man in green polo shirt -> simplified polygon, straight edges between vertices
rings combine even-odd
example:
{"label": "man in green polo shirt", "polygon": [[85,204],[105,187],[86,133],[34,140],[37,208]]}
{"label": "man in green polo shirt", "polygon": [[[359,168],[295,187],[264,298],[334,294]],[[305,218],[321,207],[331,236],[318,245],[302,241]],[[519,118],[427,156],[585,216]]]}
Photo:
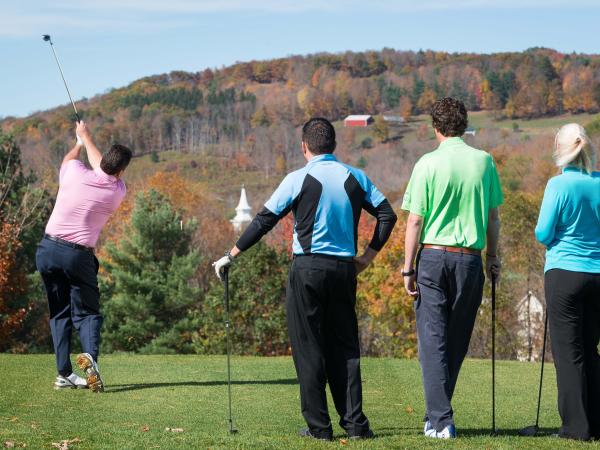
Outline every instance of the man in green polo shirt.
{"label": "man in green polo shirt", "polygon": [[435,103],[431,112],[433,126],[439,146],[436,150],[423,156],[415,166],[404,197],[402,208],[409,212],[406,230],[404,276],[405,287],[408,293],[416,298],[415,304],[419,353],[423,377],[426,405],[424,435],[436,438],[451,438],[456,436],[451,401],[461,365],[467,352],[478,309],[481,303],[484,281],[482,250],[486,247],[486,271],[488,276],[500,274],[500,263],[497,252],[500,225],[498,209],[503,200],[499,179],[493,159],[488,153],[468,146],[461,138],[468,124],[467,112],[463,103],[456,99],[445,98]]}

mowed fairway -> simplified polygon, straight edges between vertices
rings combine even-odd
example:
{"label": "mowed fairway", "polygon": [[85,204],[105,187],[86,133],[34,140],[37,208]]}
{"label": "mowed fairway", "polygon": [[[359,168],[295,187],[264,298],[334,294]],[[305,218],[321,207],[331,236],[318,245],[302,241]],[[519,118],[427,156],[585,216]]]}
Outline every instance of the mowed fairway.
{"label": "mowed fairway", "polygon": [[[73,445],[73,449],[126,448],[341,448],[387,449],[394,448],[600,448],[600,443],[579,443],[547,437],[521,438],[516,436],[517,429],[534,422],[540,364],[498,362],[498,423],[502,436],[489,437],[491,410],[491,361],[469,360],[465,363],[454,401],[455,417],[460,438],[451,442],[432,441],[422,436],[423,399],[418,362],[413,360],[363,358],[364,404],[377,438],[367,442],[348,442],[338,426],[335,412],[330,402],[336,440],[331,443],[314,442],[297,437],[297,431],[304,424],[300,414],[299,391],[291,358],[233,357],[233,388],[235,421],[240,431],[237,435],[228,435],[226,368],[225,357],[109,355],[101,358],[101,367],[107,388],[104,394],[94,394],[87,390],[52,390],[55,375],[53,355],[14,355],[0,354],[0,447],[6,440],[32,448],[50,448],[53,442],[77,438],[81,441]],[[545,434],[559,425],[553,368],[550,364],[546,373],[541,420]],[[183,432],[164,431],[167,427],[182,428]]]}

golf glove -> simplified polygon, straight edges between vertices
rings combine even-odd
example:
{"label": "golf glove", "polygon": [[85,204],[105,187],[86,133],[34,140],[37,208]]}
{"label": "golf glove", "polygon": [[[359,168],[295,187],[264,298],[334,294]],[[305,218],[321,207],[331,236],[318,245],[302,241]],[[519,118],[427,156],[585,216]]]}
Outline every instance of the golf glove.
{"label": "golf glove", "polygon": [[76,134],[76,144],[79,145],[83,145],[83,142],[79,135]]}
{"label": "golf glove", "polygon": [[228,254],[227,254],[212,264],[215,269],[216,275],[221,279],[222,279],[223,271],[226,267],[228,267],[232,264],[233,260],[233,258]]}

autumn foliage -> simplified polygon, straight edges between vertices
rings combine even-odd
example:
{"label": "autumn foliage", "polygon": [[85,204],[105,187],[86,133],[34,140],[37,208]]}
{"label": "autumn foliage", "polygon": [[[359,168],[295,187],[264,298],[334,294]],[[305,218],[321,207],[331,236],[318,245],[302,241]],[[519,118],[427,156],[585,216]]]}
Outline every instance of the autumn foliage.
{"label": "autumn foliage", "polygon": [[27,313],[27,309],[22,307],[15,307],[16,301],[26,292],[27,288],[26,278],[17,261],[16,254],[21,245],[18,239],[18,229],[15,225],[7,223],[0,223],[0,351],[9,348],[11,336],[21,330],[24,319]]}

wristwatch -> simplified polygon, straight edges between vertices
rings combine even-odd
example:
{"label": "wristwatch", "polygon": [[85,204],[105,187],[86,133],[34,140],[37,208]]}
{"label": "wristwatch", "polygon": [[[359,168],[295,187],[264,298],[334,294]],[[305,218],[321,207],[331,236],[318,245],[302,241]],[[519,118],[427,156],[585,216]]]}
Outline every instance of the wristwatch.
{"label": "wristwatch", "polygon": [[414,275],[415,274],[415,270],[414,268],[405,273],[402,269],[401,273],[403,277],[410,276]]}

